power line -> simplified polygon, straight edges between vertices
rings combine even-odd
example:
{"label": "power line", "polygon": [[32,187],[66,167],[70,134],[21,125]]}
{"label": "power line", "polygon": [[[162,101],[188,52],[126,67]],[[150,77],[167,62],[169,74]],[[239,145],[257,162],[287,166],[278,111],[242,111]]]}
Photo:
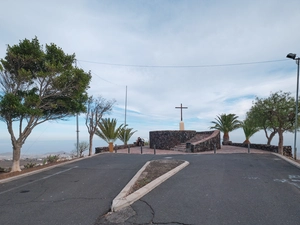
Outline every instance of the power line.
{"label": "power line", "polygon": [[238,63],[222,64],[194,65],[141,65],[127,64],[111,63],[99,62],[84,60],[77,60],[79,61],[87,63],[97,64],[110,66],[129,67],[149,68],[198,68],[217,67],[236,66],[250,65],[257,64],[275,63],[276,62],[286,61],[289,59],[281,59],[277,60],[270,60],[264,61],[246,62]]}
{"label": "power line", "polygon": [[[95,75],[104,81],[111,84],[115,85],[119,86],[121,86],[117,84],[107,80],[103,78],[94,72],[93,71],[89,71],[92,72],[90,73]],[[82,61],[81,60],[77,60],[77,61],[81,68],[83,69],[84,68],[78,61]]]}

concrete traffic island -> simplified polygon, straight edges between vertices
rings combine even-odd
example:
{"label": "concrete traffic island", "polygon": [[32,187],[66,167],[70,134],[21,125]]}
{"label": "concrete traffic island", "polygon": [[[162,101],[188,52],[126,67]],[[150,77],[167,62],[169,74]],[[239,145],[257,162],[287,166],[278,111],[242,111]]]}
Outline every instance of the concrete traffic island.
{"label": "concrete traffic island", "polygon": [[[152,161],[148,161],[136,174],[130,181],[123,189],[115,198],[112,203],[111,210],[111,212],[115,212],[120,210],[128,206],[129,206],[141,198],[166,180],[184,168],[188,165],[189,165],[189,162],[185,161],[178,166],[162,175],[152,181],[139,189],[132,193],[131,192],[131,191],[133,187],[147,167]],[[172,160],[165,160],[164,159],[165,163],[167,163]]]}

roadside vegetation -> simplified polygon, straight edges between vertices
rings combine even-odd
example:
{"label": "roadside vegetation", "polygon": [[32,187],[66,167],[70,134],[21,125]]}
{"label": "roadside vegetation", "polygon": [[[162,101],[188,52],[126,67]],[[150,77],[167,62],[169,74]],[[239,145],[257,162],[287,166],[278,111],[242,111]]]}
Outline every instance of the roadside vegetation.
{"label": "roadside vegetation", "polygon": [[[85,113],[86,117],[86,125],[89,135],[89,155],[92,155],[93,145],[93,137],[96,132],[105,140],[109,140],[109,143],[114,142],[115,138],[111,138],[111,133],[103,133],[105,126],[105,121],[113,124],[114,120],[107,119],[103,120],[103,116],[110,113],[116,100],[107,100],[101,97],[88,96],[87,92],[91,79],[90,71],[86,72],[81,69],[76,67],[76,61],[75,54],[66,54],[62,49],[53,43],[42,45],[36,37],[31,40],[27,39],[21,40],[18,44],[11,46],[8,44],[5,57],[0,60],[0,120],[6,124],[8,132],[12,141],[13,157],[11,171],[21,171],[20,165],[21,149],[29,136],[35,127],[48,121],[55,121],[62,120],[81,113]],[[128,129],[123,130],[128,134],[122,140],[127,142],[133,133]],[[115,135],[117,138],[122,127],[115,129]],[[34,165],[28,164],[27,167],[31,167]]]}
{"label": "roadside vegetation", "polygon": [[87,149],[88,151],[89,145],[87,142],[81,141],[83,142],[79,142],[77,147],[77,143],[74,144],[75,148],[71,153],[71,157],[74,158],[79,157],[81,157],[79,158],[84,157],[84,153]]}
{"label": "roadside vegetation", "polygon": [[97,130],[98,125],[101,121],[103,115],[108,114],[112,111],[112,108],[115,102],[115,100],[107,100],[102,97],[95,98],[92,96],[90,96],[87,102],[86,106],[87,108],[85,120],[85,124],[87,128],[89,135],[89,156],[91,156],[93,151],[93,138]]}
{"label": "roadside vegetation", "polygon": [[13,153],[13,158],[12,171],[21,171],[20,164],[21,148],[35,127],[47,121],[54,121],[63,119],[85,111],[85,103],[88,98],[87,91],[91,78],[90,74],[74,66],[75,58],[75,54],[69,55],[64,52],[61,48],[52,43],[44,46],[40,44],[36,36],[31,40],[25,39],[20,41],[20,43],[12,46],[8,45],[5,58],[0,60],[0,86],[1,90],[0,99],[0,120],[5,122],[12,141]]}
{"label": "roadside vegetation", "polygon": [[113,144],[118,138],[120,132],[123,127],[123,124],[117,126],[117,120],[115,119],[106,118],[100,120],[102,121],[97,124],[98,127],[95,133],[98,136],[102,139],[109,144],[109,151],[112,152],[113,152]]}
{"label": "roadside vegetation", "polygon": [[222,114],[216,117],[215,121],[210,122],[214,124],[215,125],[209,128],[212,129],[216,129],[222,132],[223,132],[223,143],[227,143],[230,141],[229,136],[229,132],[231,132],[236,129],[237,129],[241,126],[241,122],[238,120],[238,116],[234,114]]}
{"label": "roadside vegetation", "polygon": [[121,127],[123,128],[119,131],[118,138],[125,144],[123,145],[127,145],[129,140],[135,132],[137,132],[137,130],[135,131],[131,131],[133,130],[133,128]]}
{"label": "roadside vegetation", "polygon": [[3,179],[8,178],[21,174],[34,171],[57,164],[62,163],[66,161],[68,161],[71,159],[61,158],[60,155],[49,155],[41,161],[33,159],[25,164],[23,160],[23,169],[20,171],[11,171],[11,167],[7,167],[1,168],[0,166],[0,180]]}
{"label": "roadside vegetation", "polygon": [[[296,103],[295,98],[291,96],[291,93],[279,91],[271,94],[266,98],[262,98],[256,97],[251,108],[249,110],[246,115],[246,119],[243,121],[239,121],[237,116],[234,114],[222,114],[213,121],[212,122],[215,125],[209,128],[219,130],[224,133],[223,142],[229,141],[229,132],[242,127],[245,137],[244,143],[250,143],[250,139],[257,131],[263,130],[265,134],[266,139],[266,144],[270,145],[273,138],[277,133],[279,138],[278,145],[278,153],[283,154],[284,134],[286,132],[294,132],[295,128],[295,119]],[[299,123],[297,129],[299,130],[300,126]],[[298,114],[298,122],[300,118]],[[300,106],[297,110],[300,111]]]}

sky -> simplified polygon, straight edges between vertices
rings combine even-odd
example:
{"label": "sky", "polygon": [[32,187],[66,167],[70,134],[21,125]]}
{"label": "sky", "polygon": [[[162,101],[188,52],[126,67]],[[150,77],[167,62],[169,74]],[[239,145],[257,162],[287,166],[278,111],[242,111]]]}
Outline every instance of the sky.
{"label": "sky", "polygon": [[[256,0],[248,1],[230,0],[226,1],[216,0],[178,0],[150,1],[146,0],[134,1],[113,0],[109,1],[95,0],[59,0],[45,1],[34,0],[28,1],[16,0],[1,2],[0,27],[0,59],[5,57],[7,45],[16,45],[21,40],[37,37],[42,45],[54,43],[70,54],[75,53],[78,67],[93,74],[88,95],[101,96],[108,100],[117,100],[112,113],[104,117],[116,118],[119,124],[125,123],[125,101],[127,92],[126,124],[137,131],[129,142],[133,142],[138,137],[149,139],[149,131],[162,130],[179,130],[180,110],[175,108],[182,104],[189,109],[183,109],[183,119],[186,130],[207,131],[216,117],[221,114],[233,113],[243,120],[247,111],[251,108],[255,97],[264,98],[277,91],[290,92],[292,96],[296,96],[296,85],[297,67],[296,62],[285,57],[290,52],[300,54],[300,31],[297,23],[300,19],[299,0]],[[67,121],[59,121],[47,122],[35,128],[22,148],[22,154],[31,154],[61,151],[69,152],[75,149],[76,137],[76,119],[69,117]],[[11,143],[5,122],[0,122],[0,154],[12,151]],[[88,133],[85,124],[85,114],[80,114],[79,119],[79,140],[88,142]],[[241,128],[229,134],[232,142],[244,142],[244,135]],[[253,143],[267,143],[263,132],[258,132],[249,140]],[[284,145],[293,146],[294,134],[287,132],[284,136]],[[108,145],[95,135],[94,147]],[[275,137],[271,144],[277,145],[279,138]]]}

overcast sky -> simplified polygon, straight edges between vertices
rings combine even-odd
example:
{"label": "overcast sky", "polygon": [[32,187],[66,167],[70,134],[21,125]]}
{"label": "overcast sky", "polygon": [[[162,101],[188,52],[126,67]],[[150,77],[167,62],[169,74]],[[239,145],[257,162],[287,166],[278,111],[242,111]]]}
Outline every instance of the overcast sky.
{"label": "overcast sky", "polygon": [[[186,130],[207,131],[216,116],[223,113],[236,113],[242,121],[256,97],[268,97],[271,92],[282,91],[291,92],[295,97],[296,89],[296,63],[286,58],[286,54],[291,52],[300,54],[300,32],[298,24],[300,20],[299,0],[257,0],[247,1],[177,0],[151,1],[147,0],[133,1],[59,0],[45,1],[33,0],[29,1],[15,0],[1,2],[0,27],[0,59],[5,56],[7,45],[13,45],[26,38],[31,39],[37,36],[41,44],[55,43],[69,54],[76,53],[77,66],[92,73],[92,81],[88,93],[96,97],[100,95],[108,100],[113,99],[117,101],[112,114],[108,117],[117,118],[120,125],[125,119],[125,94],[127,85],[127,125],[138,131],[131,141],[138,137],[149,138],[149,131],[158,130],[179,130],[180,110],[174,108],[181,105],[189,107],[182,112]],[[46,151],[72,151],[76,142],[76,125],[73,117],[67,121],[60,121],[42,124],[34,130],[22,149],[23,153]],[[1,122],[0,127],[0,153],[11,151],[10,139],[5,123]],[[88,141],[88,134],[84,122],[84,115],[80,115],[80,141]],[[229,135],[233,142],[244,142],[244,132],[240,129]],[[250,140],[254,143],[266,143],[265,135],[261,132],[254,135]],[[293,134],[286,134],[284,145],[293,145]],[[95,135],[94,140],[95,147],[107,145]],[[277,146],[277,138],[271,143]]]}

